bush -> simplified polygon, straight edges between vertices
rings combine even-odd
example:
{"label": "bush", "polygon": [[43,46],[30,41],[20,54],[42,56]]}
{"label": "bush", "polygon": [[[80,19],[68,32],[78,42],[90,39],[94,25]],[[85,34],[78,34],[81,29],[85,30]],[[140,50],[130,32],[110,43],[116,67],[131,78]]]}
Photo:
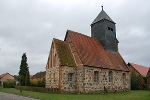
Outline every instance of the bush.
{"label": "bush", "polygon": [[137,76],[135,72],[132,72],[131,75],[131,90],[135,90],[138,89],[138,85]]}
{"label": "bush", "polygon": [[44,78],[41,80],[33,80],[29,81],[31,82],[31,86],[38,87],[45,87],[45,79]]}
{"label": "bush", "polygon": [[14,81],[6,81],[3,83],[3,87],[6,88],[15,88],[16,82]]}
{"label": "bush", "polygon": [[135,73],[136,72],[132,72],[131,75],[131,90],[139,90],[146,89],[147,85],[146,80],[143,76],[140,75]]}

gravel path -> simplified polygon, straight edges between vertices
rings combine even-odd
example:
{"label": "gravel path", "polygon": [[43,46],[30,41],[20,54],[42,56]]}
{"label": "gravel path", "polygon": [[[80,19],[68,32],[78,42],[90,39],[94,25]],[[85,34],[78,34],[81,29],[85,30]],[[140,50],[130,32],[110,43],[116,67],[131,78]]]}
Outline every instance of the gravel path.
{"label": "gravel path", "polygon": [[6,93],[0,92],[0,100],[41,100],[39,99],[35,99],[27,97],[22,97],[24,96],[17,95]]}

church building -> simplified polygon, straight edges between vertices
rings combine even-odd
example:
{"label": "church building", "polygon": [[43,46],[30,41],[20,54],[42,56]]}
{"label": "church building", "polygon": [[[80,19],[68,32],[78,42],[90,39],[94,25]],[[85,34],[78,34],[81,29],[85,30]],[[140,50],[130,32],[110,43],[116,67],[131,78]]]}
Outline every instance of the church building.
{"label": "church building", "polygon": [[115,24],[116,24],[106,13],[103,9],[103,7],[102,6],[102,10],[91,24],[91,36],[88,36],[81,33],[69,30],[67,30],[64,40],[60,40],[54,38],[52,42],[48,59],[46,67],[46,88],[58,88],[60,93],[97,93],[102,92],[107,89],[107,90],[112,92],[117,91],[125,91],[130,90],[130,73],[128,67],[122,57],[118,51],[118,43],[119,43],[116,37],[116,31]]}

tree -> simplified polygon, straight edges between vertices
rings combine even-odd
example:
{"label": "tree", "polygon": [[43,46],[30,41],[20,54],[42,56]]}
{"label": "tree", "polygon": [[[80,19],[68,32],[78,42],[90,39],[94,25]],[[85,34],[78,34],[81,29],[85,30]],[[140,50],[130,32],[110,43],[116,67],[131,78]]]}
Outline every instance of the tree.
{"label": "tree", "polygon": [[30,86],[30,79],[29,68],[26,74],[25,81],[25,86]]}
{"label": "tree", "polygon": [[144,89],[145,87],[144,86],[145,84],[143,76],[138,74],[134,72],[131,72],[131,90],[135,90]]}
{"label": "tree", "polygon": [[20,80],[20,84],[21,86],[25,86],[25,80],[28,69],[27,59],[26,54],[27,53],[23,53],[21,62],[19,74]]}
{"label": "tree", "polygon": [[131,90],[135,90],[138,89],[138,85],[137,76],[135,72],[131,72]]}

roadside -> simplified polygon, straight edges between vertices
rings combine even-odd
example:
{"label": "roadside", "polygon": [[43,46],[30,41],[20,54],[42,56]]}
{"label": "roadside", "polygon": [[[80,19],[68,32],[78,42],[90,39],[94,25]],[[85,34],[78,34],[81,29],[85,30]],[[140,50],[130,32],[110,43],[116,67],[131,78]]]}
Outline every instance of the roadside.
{"label": "roadside", "polygon": [[35,99],[27,97],[24,97],[20,95],[11,94],[7,93],[0,92],[0,100],[41,100],[39,99]]}

